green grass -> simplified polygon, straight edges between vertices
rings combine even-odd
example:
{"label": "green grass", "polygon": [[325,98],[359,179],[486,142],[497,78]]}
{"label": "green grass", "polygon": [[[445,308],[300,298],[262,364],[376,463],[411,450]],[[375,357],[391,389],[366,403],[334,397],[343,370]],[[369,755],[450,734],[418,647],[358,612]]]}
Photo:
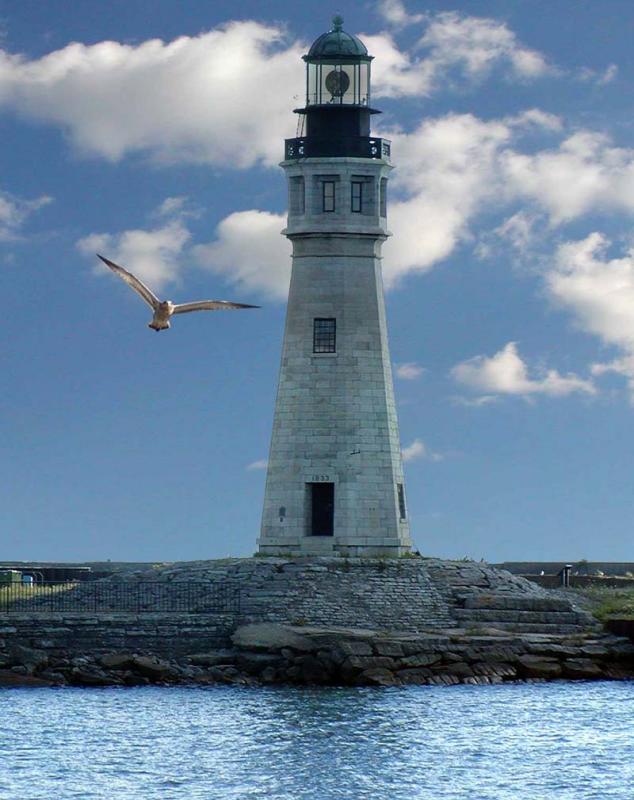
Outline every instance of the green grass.
{"label": "green grass", "polygon": [[[581,591],[591,602],[591,611],[597,619],[602,622],[612,617],[634,619],[634,587],[621,588],[597,587],[588,587]],[[580,591],[576,587],[574,591]]]}

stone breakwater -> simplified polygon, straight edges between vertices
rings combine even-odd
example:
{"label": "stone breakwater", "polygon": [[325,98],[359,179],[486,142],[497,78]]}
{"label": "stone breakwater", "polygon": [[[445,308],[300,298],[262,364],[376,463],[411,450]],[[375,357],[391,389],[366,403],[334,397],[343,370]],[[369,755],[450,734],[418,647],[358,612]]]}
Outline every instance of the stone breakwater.
{"label": "stone breakwater", "polygon": [[[554,593],[511,574],[482,563],[416,558],[384,560],[318,558],[304,559],[255,558],[174,564],[120,573],[102,582],[157,582],[161,588],[149,596],[141,614],[115,605],[99,615],[90,610],[91,586],[72,587],[75,613],[52,613],[45,598],[29,613],[8,612],[0,616],[0,684],[137,685],[145,683],[193,683],[240,682],[326,684],[486,683],[517,679],[634,677],[634,646],[629,640],[606,634],[594,619],[563,593]],[[210,592],[223,588],[240,596],[239,606],[231,613],[158,613],[153,604],[185,586],[194,586],[204,609]]]}
{"label": "stone breakwater", "polygon": [[490,684],[523,680],[621,680],[634,678],[634,645],[629,640],[609,634],[563,637],[540,634],[510,634],[497,631],[471,635],[460,629],[424,634],[406,634],[374,630],[287,626],[270,623],[257,623],[239,627],[232,635],[230,646],[171,658],[161,658],[149,653],[117,651],[98,654],[59,649],[49,651],[16,644],[0,655],[0,686],[139,686],[151,684],[168,685],[261,684],[391,686],[420,685]]}

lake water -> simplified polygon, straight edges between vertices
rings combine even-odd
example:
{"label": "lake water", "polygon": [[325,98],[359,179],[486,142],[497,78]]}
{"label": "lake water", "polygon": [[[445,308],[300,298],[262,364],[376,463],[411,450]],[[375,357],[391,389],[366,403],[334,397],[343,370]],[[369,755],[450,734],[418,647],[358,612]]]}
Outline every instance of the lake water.
{"label": "lake water", "polygon": [[589,800],[634,799],[634,683],[598,683],[513,684],[487,687],[413,687],[392,689],[206,688],[71,689],[0,689],[0,800],[101,800],[195,800],[259,798],[282,800],[349,798],[356,800]]}

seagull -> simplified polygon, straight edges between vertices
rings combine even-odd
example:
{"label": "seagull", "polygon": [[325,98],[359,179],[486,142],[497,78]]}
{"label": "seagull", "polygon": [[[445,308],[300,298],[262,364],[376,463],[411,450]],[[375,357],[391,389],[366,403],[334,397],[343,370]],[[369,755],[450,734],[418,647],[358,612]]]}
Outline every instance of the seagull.
{"label": "seagull", "polygon": [[259,308],[259,306],[238,303],[220,300],[206,300],[181,304],[174,304],[171,300],[160,301],[148,287],[138,278],[127,270],[104,257],[97,254],[100,259],[117,275],[131,287],[153,309],[153,318],[148,326],[157,332],[171,327],[169,319],[175,314],[204,310],[225,310],[236,309]]}

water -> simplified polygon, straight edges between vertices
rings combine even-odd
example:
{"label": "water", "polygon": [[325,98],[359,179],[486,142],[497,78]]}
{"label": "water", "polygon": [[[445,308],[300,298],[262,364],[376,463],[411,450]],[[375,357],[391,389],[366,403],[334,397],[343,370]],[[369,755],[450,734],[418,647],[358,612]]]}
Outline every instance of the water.
{"label": "water", "polygon": [[634,683],[557,683],[482,687],[413,687],[393,689],[187,688],[0,690],[0,800],[56,800],[104,798],[115,800],[307,799],[402,800],[631,800],[634,796]]}

